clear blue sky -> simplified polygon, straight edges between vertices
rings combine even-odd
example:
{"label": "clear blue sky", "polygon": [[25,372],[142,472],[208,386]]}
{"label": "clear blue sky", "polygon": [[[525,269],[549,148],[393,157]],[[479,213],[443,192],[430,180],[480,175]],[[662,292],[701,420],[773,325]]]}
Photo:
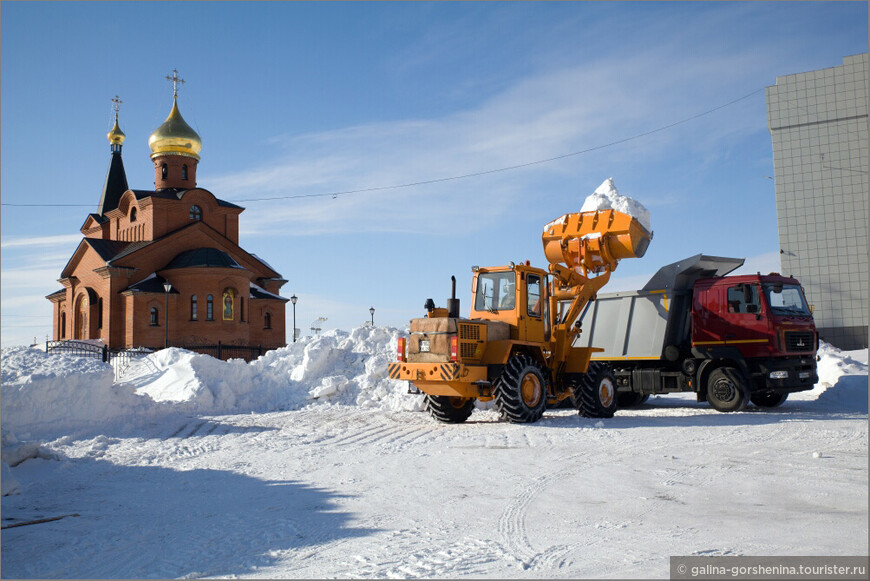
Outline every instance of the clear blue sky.
{"label": "clear blue sky", "polygon": [[[62,287],[55,281],[75,248],[86,214],[96,208],[109,162],[110,98],[122,97],[121,126],[127,136],[123,156],[131,188],[154,187],[147,137],[165,118],[171,106],[171,85],[163,78],[175,68],[186,82],[180,90],[180,112],[204,139],[198,185],[247,208],[241,216],[241,246],[265,259],[289,280],[281,294],[299,296],[297,325],[306,335],[313,320],[327,316],[325,327],[351,328],[369,319],[368,307],[375,306],[375,323],[401,327],[421,313],[427,296],[444,306],[452,273],[457,276],[463,312],[469,308],[470,267],[528,259],[545,267],[539,235],[545,222],[575,210],[606,177],[650,209],[655,237],[645,258],[621,262],[609,290],[638,286],[662,265],[696,253],[745,257],[764,271],[779,265],[772,160],[763,89],[779,76],[840,65],[842,57],[867,51],[867,2],[286,3],[280,2],[2,2],[0,28],[2,176],[2,346],[26,343],[50,333],[51,305],[44,297]],[[667,126],[751,94],[732,105],[651,135],[555,161],[468,178],[364,193],[254,202],[254,198],[319,194],[405,184],[510,167],[590,149]],[[80,207],[16,208],[15,203],[84,204]]]}

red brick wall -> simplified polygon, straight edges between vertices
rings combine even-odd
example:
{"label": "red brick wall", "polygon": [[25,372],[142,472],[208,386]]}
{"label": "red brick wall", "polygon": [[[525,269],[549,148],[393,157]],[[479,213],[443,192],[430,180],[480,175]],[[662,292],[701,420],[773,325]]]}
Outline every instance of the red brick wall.
{"label": "red brick wall", "polygon": [[[155,189],[172,188],[188,189],[196,187],[196,170],[198,162],[196,159],[184,156],[174,155],[163,155],[152,159],[155,171],[155,178],[154,185]],[[183,179],[183,166],[187,166],[187,179]],[[163,179],[163,166],[166,165],[166,171],[167,177]]]}

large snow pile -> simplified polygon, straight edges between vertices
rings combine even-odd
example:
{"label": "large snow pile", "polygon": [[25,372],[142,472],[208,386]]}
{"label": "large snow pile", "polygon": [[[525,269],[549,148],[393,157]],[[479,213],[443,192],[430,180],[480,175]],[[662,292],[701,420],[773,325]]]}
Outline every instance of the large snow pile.
{"label": "large snow pile", "polygon": [[619,194],[612,177],[607,179],[590,195],[585,199],[580,212],[613,209],[625,213],[637,219],[648,231],[652,233],[649,210],[640,203],[632,198]]}
{"label": "large snow pile", "polygon": [[172,348],[150,354],[127,368],[118,383],[113,383],[113,368],[98,360],[59,354],[48,355],[37,349],[19,347],[2,350],[2,430],[23,439],[88,431],[110,423],[139,422],[173,413],[196,414],[214,414],[297,409],[309,404],[332,403],[396,410],[419,410],[422,406],[421,398],[408,397],[405,384],[389,380],[386,372],[387,364],[395,358],[399,333],[397,329],[377,327],[360,327],[352,331],[332,330],[267,353],[249,364],[241,360],[220,361],[209,356]]}
{"label": "large snow pile", "polygon": [[[365,326],[350,331],[333,330],[268,353],[248,364],[241,360],[220,361],[211,357],[175,348],[154,352],[130,366],[115,384],[111,367],[97,360],[61,354],[48,355],[39,349],[17,347],[2,350],[2,400],[3,460],[13,466],[24,457],[41,457],[40,448],[18,446],[18,441],[46,440],[68,435],[117,431],[173,415],[240,413],[299,409],[308,405],[341,404],[394,411],[423,409],[423,398],[407,396],[405,383],[389,380],[385,369],[394,358],[400,330]],[[791,395],[790,400],[818,400],[819,409],[846,407],[867,410],[867,372],[866,355],[847,354],[823,343],[820,349],[819,383],[813,390]]]}
{"label": "large snow pile", "polygon": [[844,352],[829,344],[820,341],[818,354],[820,358],[817,365],[819,381],[812,390],[790,394],[789,401],[813,400],[815,408],[819,410],[832,409],[851,409],[864,413],[868,412],[868,371],[867,350]]}
{"label": "large snow pile", "polygon": [[12,432],[24,439],[49,434],[61,434],[88,428],[96,423],[104,424],[132,414],[146,413],[151,400],[135,393],[131,386],[113,385],[114,374],[111,366],[97,359],[85,358],[67,354],[46,354],[43,350],[26,347],[11,347],[3,350],[0,377],[2,385],[2,405],[0,417],[4,432]]}
{"label": "large snow pile", "polygon": [[124,373],[122,380],[136,387],[137,393],[146,395],[158,402],[176,402],[188,412],[211,413],[297,409],[311,403],[327,402],[397,410],[419,409],[419,401],[409,397],[386,374],[387,364],[395,358],[399,333],[397,329],[377,327],[359,327],[351,332],[332,330],[267,353],[249,364],[241,360],[220,361],[209,356],[173,348],[159,351],[134,364]]}

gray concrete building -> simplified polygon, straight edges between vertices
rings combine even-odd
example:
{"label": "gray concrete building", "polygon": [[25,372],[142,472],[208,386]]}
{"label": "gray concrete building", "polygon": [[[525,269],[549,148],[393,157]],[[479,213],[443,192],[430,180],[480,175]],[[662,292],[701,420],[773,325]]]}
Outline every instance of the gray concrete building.
{"label": "gray concrete building", "polygon": [[857,349],[868,347],[868,222],[869,203],[868,170],[868,53],[844,57],[841,66],[778,77],[774,86],[767,87],[767,115],[773,150],[774,176],[782,274],[795,276],[803,284],[822,339],[842,349]]}

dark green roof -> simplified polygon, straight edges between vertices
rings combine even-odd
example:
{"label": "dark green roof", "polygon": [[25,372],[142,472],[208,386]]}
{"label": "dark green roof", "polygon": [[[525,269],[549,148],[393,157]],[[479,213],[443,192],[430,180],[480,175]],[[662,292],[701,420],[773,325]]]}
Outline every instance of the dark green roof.
{"label": "dark green roof", "polygon": [[[152,273],[151,275],[143,280],[128,287],[124,290],[131,291],[157,293],[165,294],[165,290],[163,285],[166,280],[158,275]],[[173,286],[170,291],[170,294],[180,294]]]}
{"label": "dark green roof", "polygon": [[102,193],[98,212],[101,216],[112,210],[117,208],[121,197],[128,188],[128,184],[122,160],[120,151],[113,152]]}
{"label": "dark green roof", "polygon": [[175,256],[163,270],[200,267],[245,269],[230,256],[230,255],[223,251],[213,248],[199,248],[185,251]]}

